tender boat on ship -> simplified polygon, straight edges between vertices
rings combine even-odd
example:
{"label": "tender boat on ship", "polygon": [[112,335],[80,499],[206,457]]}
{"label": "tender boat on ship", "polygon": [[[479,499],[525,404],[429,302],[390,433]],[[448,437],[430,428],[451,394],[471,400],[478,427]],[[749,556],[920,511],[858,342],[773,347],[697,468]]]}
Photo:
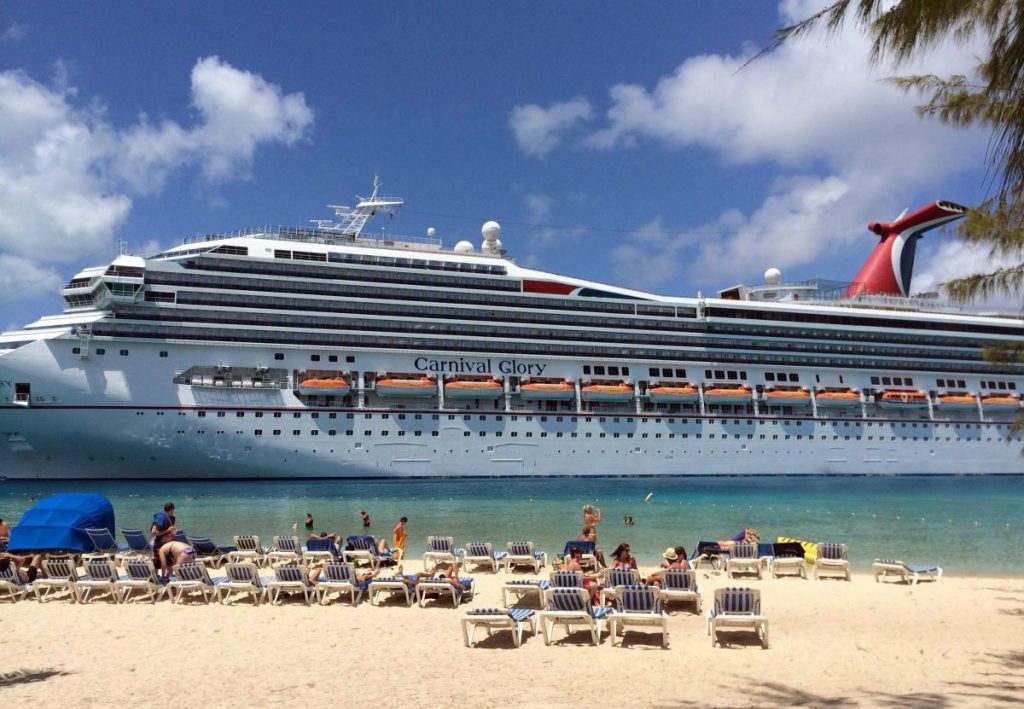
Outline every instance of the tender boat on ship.
{"label": "tender boat on ship", "polygon": [[656,404],[693,404],[699,401],[700,396],[698,388],[690,384],[684,385],[660,385],[652,387],[648,392],[650,401]]}
{"label": "tender boat on ship", "polygon": [[978,400],[975,395],[967,392],[957,393],[948,392],[939,394],[937,398],[937,402],[940,407],[948,411],[952,411],[959,410],[963,411],[970,410],[976,410],[978,405]]}
{"label": "tender boat on ship", "polygon": [[622,403],[632,401],[634,394],[634,390],[632,386],[624,382],[617,384],[589,384],[581,388],[581,397],[586,402],[617,403]]}
{"label": "tender boat on ship", "polygon": [[764,395],[767,406],[809,406],[811,402],[811,395],[808,389],[803,387],[797,388],[772,388],[765,391]]}
{"label": "tender boat on ship", "polygon": [[815,392],[815,403],[818,408],[840,408],[838,409],[859,407],[861,403],[861,395],[858,390],[850,389],[823,389]]}
{"label": "tender boat on ship", "polygon": [[531,381],[520,386],[519,395],[524,401],[560,401],[565,402],[573,400],[575,396],[575,387],[566,380],[556,382],[537,382]]}
{"label": "tender boat on ship", "polygon": [[437,395],[437,385],[435,381],[427,377],[389,377],[376,381],[374,390],[378,396],[389,398],[393,397],[402,398],[430,398]]}
{"label": "tender boat on ship", "polygon": [[877,402],[880,407],[888,409],[918,409],[927,408],[929,404],[928,396],[925,392],[918,390],[887,390],[882,393]]}
{"label": "tender boat on ship", "polygon": [[298,389],[300,394],[308,396],[348,396],[351,392],[351,385],[349,381],[343,377],[320,378],[311,378],[302,380],[299,384]]}
{"label": "tender boat on ship", "polygon": [[752,389],[745,386],[731,386],[715,385],[710,388],[704,390],[703,399],[706,404],[718,405],[722,404],[743,405],[752,398]]}
{"label": "tender boat on ship", "polygon": [[1020,410],[1021,406],[1021,400],[1019,396],[1015,395],[991,395],[982,397],[981,402],[982,408],[988,411],[995,412],[1015,412]]}
{"label": "tender boat on ship", "polygon": [[503,385],[495,379],[479,380],[458,380],[447,381],[444,387],[445,397],[456,399],[482,399],[486,398],[493,399],[503,395]]}

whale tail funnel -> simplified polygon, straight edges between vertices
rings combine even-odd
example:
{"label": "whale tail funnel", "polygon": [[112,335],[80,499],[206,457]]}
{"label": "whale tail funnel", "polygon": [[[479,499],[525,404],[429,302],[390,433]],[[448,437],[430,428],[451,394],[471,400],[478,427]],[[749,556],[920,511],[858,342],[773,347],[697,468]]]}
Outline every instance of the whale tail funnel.
{"label": "whale tail funnel", "polygon": [[937,201],[891,223],[869,223],[868,229],[880,237],[880,241],[856,275],[852,284],[847,290],[846,296],[851,297],[861,294],[877,294],[903,296],[909,295],[917,241],[925,232],[963,217],[967,208],[949,201]]}

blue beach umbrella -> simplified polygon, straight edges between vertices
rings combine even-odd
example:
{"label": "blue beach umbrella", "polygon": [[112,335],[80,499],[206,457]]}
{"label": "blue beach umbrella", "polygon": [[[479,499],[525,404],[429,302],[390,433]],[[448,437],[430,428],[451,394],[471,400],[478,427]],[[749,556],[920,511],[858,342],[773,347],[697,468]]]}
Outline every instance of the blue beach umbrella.
{"label": "blue beach umbrella", "polygon": [[14,552],[35,551],[57,551],[88,552],[94,550],[94,545],[85,532],[87,528],[105,528],[114,534],[114,512],[110,501],[102,495],[85,493],[68,493],[51,496],[40,501],[22,515],[17,525],[12,529],[8,548]]}

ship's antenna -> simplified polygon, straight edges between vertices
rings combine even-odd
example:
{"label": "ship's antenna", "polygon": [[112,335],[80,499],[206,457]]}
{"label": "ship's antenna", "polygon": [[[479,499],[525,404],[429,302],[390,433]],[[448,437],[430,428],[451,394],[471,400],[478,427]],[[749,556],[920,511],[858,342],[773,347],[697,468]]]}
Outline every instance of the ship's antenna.
{"label": "ship's antenna", "polygon": [[318,227],[328,231],[336,232],[342,235],[354,237],[358,236],[365,225],[379,210],[393,216],[396,208],[403,207],[404,201],[399,198],[381,196],[380,192],[382,184],[378,176],[375,172],[372,195],[368,198],[356,196],[359,201],[355,207],[351,207],[339,205],[327,205],[334,210],[338,222],[331,224],[322,220],[315,220]]}

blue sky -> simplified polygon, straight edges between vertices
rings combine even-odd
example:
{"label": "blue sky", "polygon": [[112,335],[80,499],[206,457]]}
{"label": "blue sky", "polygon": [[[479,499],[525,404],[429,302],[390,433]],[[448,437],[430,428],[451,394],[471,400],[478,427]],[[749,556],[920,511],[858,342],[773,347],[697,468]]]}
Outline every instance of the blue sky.
{"label": "blue sky", "polygon": [[[108,263],[122,240],[141,255],[179,242],[183,236],[268,224],[300,225],[331,214],[324,206],[368,193],[374,172],[408,205],[393,220],[372,222],[370,229],[419,236],[431,225],[445,241],[480,240],[479,226],[488,218],[502,222],[504,246],[523,265],[669,294],[710,293],[739,282],[758,282],[767,266],[781,267],[787,281],[817,276],[849,280],[874,243],[863,226],[940,197],[972,205],[986,194],[985,135],[917,119],[914,102],[880,80],[898,72],[867,63],[866,41],[850,28],[833,41],[812,35],[736,71],[782,25],[821,6],[810,0],[728,2],[400,3],[5,3],[0,12],[0,297],[6,324],[21,324],[62,308],[57,291],[81,266]],[[951,237],[930,235],[920,246],[915,291],[985,266],[988,260]],[[946,47],[901,72],[969,72],[972,47]]]}

